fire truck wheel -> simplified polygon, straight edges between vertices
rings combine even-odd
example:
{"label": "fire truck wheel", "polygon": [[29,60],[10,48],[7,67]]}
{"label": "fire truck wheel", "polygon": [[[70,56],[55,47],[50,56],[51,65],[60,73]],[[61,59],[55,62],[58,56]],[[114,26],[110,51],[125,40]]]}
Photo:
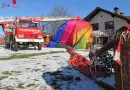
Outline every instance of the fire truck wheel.
{"label": "fire truck wheel", "polygon": [[13,46],[13,50],[16,51],[18,51],[18,43],[15,43]]}
{"label": "fire truck wheel", "polygon": [[10,47],[10,44],[6,44],[5,47],[7,49],[11,48]]}
{"label": "fire truck wheel", "polygon": [[42,48],[42,44],[38,44],[38,50],[41,50]]}

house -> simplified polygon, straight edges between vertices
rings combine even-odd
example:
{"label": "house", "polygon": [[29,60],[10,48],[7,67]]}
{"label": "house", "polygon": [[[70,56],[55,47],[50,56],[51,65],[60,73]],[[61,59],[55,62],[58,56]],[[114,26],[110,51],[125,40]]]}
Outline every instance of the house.
{"label": "house", "polygon": [[115,33],[115,31],[119,29],[120,28],[125,25],[130,24],[130,16],[124,16],[122,12],[121,14],[118,8],[116,8],[115,7],[114,12],[109,11],[99,7],[98,7],[92,11],[89,15],[84,18],[84,20],[89,21],[92,25],[94,32],[94,37],[96,41],[96,42],[100,42],[104,44],[105,43],[111,39]]}

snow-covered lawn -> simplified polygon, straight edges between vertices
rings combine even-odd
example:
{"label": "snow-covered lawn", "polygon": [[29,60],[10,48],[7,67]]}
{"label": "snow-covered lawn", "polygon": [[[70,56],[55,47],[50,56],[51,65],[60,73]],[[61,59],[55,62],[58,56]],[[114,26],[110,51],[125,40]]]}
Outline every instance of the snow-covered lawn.
{"label": "snow-covered lawn", "polygon": [[[49,54],[37,56],[29,57],[31,58],[17,59],[5,60],[0,60],[0,90],[56,90],[54,89],[59,90],[104,90],[96,84],[90,79],[86,77],[82,74],[77,71],[70,66],[69,67],[67,62],[69,59],[69,54],[67,53],[52,53],[54,54]],[[25,54],[45,52],[58,51],[65,51],[65,49],[57,48],[44,48],[40,51],[36,50],[19,50],[18,52],[14,52],[9,50],[3,49],[5,48],[0,47],[0,53],[1,53],[0,57],[7,57],[16,54]],[[84,51],[81,51],[83,56],[84,54],[86,57],[88,53]]]}

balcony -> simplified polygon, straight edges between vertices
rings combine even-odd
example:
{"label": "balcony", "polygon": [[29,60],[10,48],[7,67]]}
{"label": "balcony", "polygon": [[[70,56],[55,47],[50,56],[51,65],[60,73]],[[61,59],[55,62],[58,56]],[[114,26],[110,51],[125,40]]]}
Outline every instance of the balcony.
{"label": "balcony", "polygon": [[95,44],[101,45],[105,44],[105,43],[110,41],[112,38],[114,34],[115,36],[115,31],[117,30],[105,30],[103,31],[93,31],[94,41]]}
{"label": "balcony", "polygon": [[93,31],[93,35],[95,38],[104,37],[111,37],[115,34],[115,30],[105,30],[101,31]]}

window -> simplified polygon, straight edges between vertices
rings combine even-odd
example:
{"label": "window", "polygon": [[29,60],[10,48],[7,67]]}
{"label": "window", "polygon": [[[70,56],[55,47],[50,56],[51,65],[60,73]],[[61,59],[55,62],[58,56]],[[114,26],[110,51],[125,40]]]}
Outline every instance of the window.
{"label": "window", "polygon": [[29,22],[24,21],[26,22],[22,21],[20,21],[17,26],[19,27],[30,28],[28,27],[32,28],[31,27],[37,28],[37,26],[38,28],[37,23]]}
{"label": "window", "polygon": [[106,22],[105,23],[105,29],[114,29],[114,21],[108,21]]}
{"label": "window", "polygon": [[96,23],[92,24],[92,26],[94,31],[99,30],[99,24],[97,23]]}

